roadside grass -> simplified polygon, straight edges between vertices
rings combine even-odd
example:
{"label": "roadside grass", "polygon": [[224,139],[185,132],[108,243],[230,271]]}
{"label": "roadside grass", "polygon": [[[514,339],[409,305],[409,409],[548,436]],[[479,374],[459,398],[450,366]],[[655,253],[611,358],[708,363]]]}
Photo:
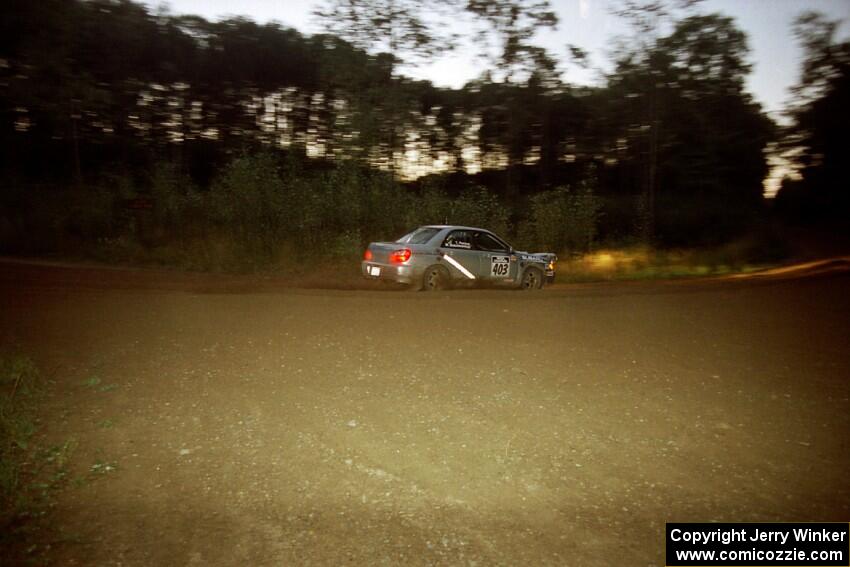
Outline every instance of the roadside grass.
{"label": "roadside grass", "polygon": [[[768,256],[764,258],[741,252],[733,248],[721,249],[701,249],[657,250],[642,246],[622,247],[598,248],[590,253],[559,252],[556,270],[558,283],[586,283],[610,281],[657,280],[710,277],[753,272],[781,265],[780,259]],[[315,258],[305,264],[304,260],[284,256],[263,269],[235,276],[231,271],[213,269],[211,273],[246,278],[242,286],[263,288],[267,285],[298,288],[350,290],[364,289],[385,290],[391,288],[363,278],[360,271],[361,254],[357,253],[326,258]],[[99,376],[93,375],[82,382],[82,386],[105,392],[115,388],[115,384],[102,384]],[[243,289],[236,279],[226,289]],[[184,266],[176,268],[192,271],[192,267]],[[138,267],[150,267],[146,262],[141,262]]]}
{"label": "roadside grass", "polygon": [[[559,253],[556,268],[556,283],[585,283],[613,281],[661,280],[687,278],[711,277],[754,272],[780,265],[781,255],[764,255],[743,244],[734,244],[718,248],[702,249],[659,250],[644,246],[613,247],[601,248],[589,253],[572,254],[568,252]],[[271,275],[282,275],[295,287],[342,289],[386,289],[376,283],[365,280],[360,273],[360,255],[323,260],[306,269],[300,266],[288,271],[281,266]]]}
{"label": "roadside grass", "polygon": [[[300,251],[290,243],[283,242],[262,261],[232,261],[236,255],[225,238],[203,239],[203,247],[179,249],[174,243],[167,242],[146,248],[140,247],[131,255],[106,255],[97,259],[107,265],[137,268],[169,269],[185,273],[203,273],[220,278],[203,289],[230,292],[255,289],[271,289],[283,287],[317,289],[358,290],[396,289],[361,277],[362,247],[353,242],[331,246],[322,254]],[[697,248],[665,249],[636,244],[634,240],[618,241],[592,248],[590,252],[548,249],[558,254],[556,283],[567,283],[640,280],[659,280],[724,276],[751,272],[780,266],[793,255],[790,241],[767,230],[761,230],[724,244]],[[118,386],[106,383],[94,372],[80,384],[94,391],[108,392]],[[93,258],[82,253],[77,259]],[[517,247],[528,249],[521,241]]]}
{"label": "roadside grass", "polygon": [[0,352],[0,545],[7,559],[14,562],[40,563],[51,546],[51,539],[43,534],[44,519],[55,502],[56,492],[67,484],[70,472],[69,463],[77,444],[73,437],[57,445],[46,445],[38,441],[39,424],[37,410],[49,383],[40,373],[34,363],[27,356],[12,352]]}
{"label": "roadside grass", "polygon": [[733,246],[715,249],[659,250],[639,246],[635,247],[599,249],[587,254],[559,256],[557,268],[557,281],[573,283],[607,281],[661,280],[668,279],[711,277],[754,272],[778,265],[778,258],[768,257],[760,258]]}
{"label": "roadside grass", "polygon": [[[671,279],[711,277],[753,272],[774,267],[780,263],[778,259],[770,258],[762,259],[733,248],[721,249],[656,250],[646,247],[612,247],[598,249],[591,253],[581,254],[560,253],[556,268],[556,283],[588,283],[610,281],[666,280]],[[396,289],[363,279],[360,273],[360,255],[326,260],[308,266],[277,267],[267,275],[292,287],[326,289]]]}

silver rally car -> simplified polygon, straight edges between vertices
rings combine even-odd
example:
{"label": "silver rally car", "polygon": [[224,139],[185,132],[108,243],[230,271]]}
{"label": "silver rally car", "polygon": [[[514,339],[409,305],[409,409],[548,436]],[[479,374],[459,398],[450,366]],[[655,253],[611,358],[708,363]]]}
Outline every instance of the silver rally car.
{"label": "silver rally car", "polygon": [[366,278],[408,285],[415,289],[436,290],[465,285],[487,285],[535,290],[554,280],[556,255],[551,253],[528,253],[515,250],[492,232],[480,228],[445,225],[431,225],[420,227],[393,242],[371,242],[363,255],[362,274]]}

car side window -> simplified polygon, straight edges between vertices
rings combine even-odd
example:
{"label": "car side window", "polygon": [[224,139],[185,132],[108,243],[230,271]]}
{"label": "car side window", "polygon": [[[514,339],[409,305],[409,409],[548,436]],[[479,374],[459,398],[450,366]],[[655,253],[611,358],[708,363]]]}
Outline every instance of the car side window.
{"label": "car side window", "polygon": [[459,231],[452,231],[446,238],[442,246],[448,248],[466,249],[468,250],[473,248],[472,238],[468,231],[457,230]]}
{"label": "car side window", "polygon": [[504,244],[488,233],[480,232],[475,234],[474,244],[478,249],[490,252],[500,252],[507,253],[508,251]]}

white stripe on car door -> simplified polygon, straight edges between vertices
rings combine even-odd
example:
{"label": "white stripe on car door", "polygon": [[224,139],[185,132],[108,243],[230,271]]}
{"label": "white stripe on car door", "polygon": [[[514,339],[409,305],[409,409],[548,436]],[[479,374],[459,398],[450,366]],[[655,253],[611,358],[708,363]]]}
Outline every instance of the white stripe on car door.
{"label": "white stripe on car door", "polygon": [[456,260],[450,256],[446,255],[443,255],[443,258],[460,271],[465,276],[470,279],[475,279],[475,275],[468,270],[461,264]]}

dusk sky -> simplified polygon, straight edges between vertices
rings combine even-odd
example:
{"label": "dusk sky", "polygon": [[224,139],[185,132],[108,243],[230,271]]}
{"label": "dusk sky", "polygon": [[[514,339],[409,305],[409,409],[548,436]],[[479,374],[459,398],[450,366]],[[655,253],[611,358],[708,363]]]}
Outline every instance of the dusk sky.
{"label": "dusk sky", "polygon": [[[837,34],[842,38],[850,34],[850,0],[705,0],[701,5],[701,12],[719,12],[734,17],[749,38],[753,68],[749,81],[750,90],[775,119],[782,119],[779,115],[789,96],[788,90],[798,79],[801,51],[791,32],[792,21],[801,11],[814,10],[824,13],[828,18],[844,20]],[[620,19],[610,14],[612,2],[608,0],[551,0],[560,18],[559,30],[539,34],[538,43],[545,46],[562,61],[566,60],[566,44],[575,44],[591,52],[593,67],[605,69],[609,60],[608,53],[614,44],[612,39],[627,32]],[[231,15],[241,15],[262,23],[274,20],[308,34],[321,31],[310,12],[317,3],[313,0],[241,0],[236,8],[231,0],[171,0],[165,3],[154,0],[145,0],[145,4],[154,9],[165,4],[172,13],[200,15],[213,21]],[[473,56],[474,50],[462,48],[432,63],[404,71],[408,75],[427,79],[439,86],[459,87],[480,74],[484,65]],[[576,83],[591,84],[599,80],[599,71],[586,71],[565,65],[565,80]]]}

